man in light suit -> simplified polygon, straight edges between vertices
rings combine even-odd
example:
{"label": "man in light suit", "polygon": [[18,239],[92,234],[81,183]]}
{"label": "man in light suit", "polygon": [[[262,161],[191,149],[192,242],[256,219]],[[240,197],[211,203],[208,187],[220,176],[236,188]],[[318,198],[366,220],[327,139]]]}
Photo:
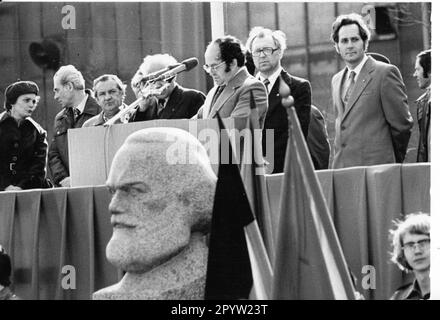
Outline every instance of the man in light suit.
{"label": "man in light suit", "polygon": [[214,81],[215,85],[209,92],[205,102],[199,110],[197,114],[197,118],[202,119],[209,119],[214,118],[217,112],[223,118],[231,117],[236,119],[240,119],[236,124],[236,128],[239,130],[246,128],[246,121],[250,114],[250,92],[252,91],[256,106],[258,111],[260,127],[262,128],[267,110],[267,95],[265,87],[263,83],[251,76],[246,69],[244,48],[239,39],[232,36],[224,36],[215,40],[208,45],[205,54],[205,63],[204,68],[206,72],[210,74]]}
{"label": "man in light suit", "polygon": [[308,80],[302,78],[293,76],[285,71],[281,66],[281,60],[286,47],[286,35],[280,30],[273,31],[269,29],[261,27],[255,27],[250,31],[246,46],[249,52],[251,52],[255,65],[257,71],[256,78],[263,82],[266,86],[268,93],[268,109],[265,120],[263,135],[263,154],[267,157],[266,142],[267,130],[274,130],[274,168],[272,173],[276,173],[283,172],[285,155],[287,146],[288,134],[288,121],[286,109],[281,103],[281,98],[279,92],[280,78],[289,86],[291,95],[294,99],[294,105],[303,134],[305,139],[307,139],[311,110],[311,86]]}
{"label": "man in light suit", "polygon": [[332,93],[333,103],[336,110],[335,133],[335,152],[332,167],[336,169],[355,166],[364,166],[391,163],[402,163],[405,157],[413,123],[407,101],[406,89],[399,71],[396,66],[377,61],[365,54],[368,47],[370,33],[361,16],[357,14],[340,15],[332,25],[332,37],[336,50],[341,56],[347,66],[332,78]]}

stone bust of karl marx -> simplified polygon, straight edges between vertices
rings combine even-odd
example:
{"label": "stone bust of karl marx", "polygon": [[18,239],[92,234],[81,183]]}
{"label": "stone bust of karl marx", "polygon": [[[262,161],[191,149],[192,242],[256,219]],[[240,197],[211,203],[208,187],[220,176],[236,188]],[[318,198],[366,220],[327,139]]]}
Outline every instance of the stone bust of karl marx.
{"label": "stone bust of karl marx", "polygon": [[205,283],[208,251],[206,237],[210,226],[216,179],[205,150],[199,141],[189,133],[180,129],[170,128],[148,128],[136,132],[129,136],[116,154],[112,163],[107,184],[113,196],[109,207],[113,229],[113,234],[106,248],[107,258],[112,264],[126,272],[121,281],[116,284],[93,293],[93,299],[203,299]]}

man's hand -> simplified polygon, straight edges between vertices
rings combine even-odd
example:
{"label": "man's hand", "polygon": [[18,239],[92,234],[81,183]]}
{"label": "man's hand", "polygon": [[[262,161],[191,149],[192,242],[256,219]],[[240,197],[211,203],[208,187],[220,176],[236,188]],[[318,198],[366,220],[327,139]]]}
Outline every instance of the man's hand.
{"label": "man's hand", "polygon": [[23,189],[17,186],[11,185],[10,185],[4,189],[6,190],[4,191],[14,191],[21,190]]}
{"label": "man's hand", "polygon": [[60,181],[60,185],[63,187],[68,187],[72,186],[70,184],[70,177],[68,177],[64,178],[64,179]]}
{"label": "man's hand", "polygon": [[139,103],[139,108],[137,109],[141,112],[145,112],[147,109],[149,107],[155,104],[157,99],[157,98],[153,96],[149,96],[145,98]]}

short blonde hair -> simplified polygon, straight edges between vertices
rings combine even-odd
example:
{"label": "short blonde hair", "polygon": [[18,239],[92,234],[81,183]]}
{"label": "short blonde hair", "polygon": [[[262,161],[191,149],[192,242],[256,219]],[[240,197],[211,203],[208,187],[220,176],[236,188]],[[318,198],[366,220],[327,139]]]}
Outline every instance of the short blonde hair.
{"label": "short blonde hair", "polygon": [[419,212],[415,212],[407,215],[403,220],[394,220],[393,222],[397,229],[390,230],[390,236],[392,240],[393,250],[391,253],[392,254],[391,261],[397,265],[400,269],[407,272],[413,269],[411,267],[407,262],[404,255],[403,250],[403,238],[405,234],[414,234],[425,235],[430,236],[430,217],[428,213]]}
{"label": "short blonde hair", "polygon": [[273,40],[276,46],[280,48],[281,53],[285,53],[283,52],[287,49],[286,36],[284,32],[280,30],[276,30],[274,31],[270,29],[259,26],[258,26],[251,29],[248,39],[246,43],[246,49],[250,52],[252,52],[252,47],[253,41],[257,38],[272,37]]}
{"label": "short blonde hair", "polygon": [[73,86],[75,90],[85,90],[85,81],[80,71],[76,69],[73,65],[68,65],[60,67],[60,68],[55,74],[53,78],[58,78],[60,82],[61,85],[64,85],[70,82]]}

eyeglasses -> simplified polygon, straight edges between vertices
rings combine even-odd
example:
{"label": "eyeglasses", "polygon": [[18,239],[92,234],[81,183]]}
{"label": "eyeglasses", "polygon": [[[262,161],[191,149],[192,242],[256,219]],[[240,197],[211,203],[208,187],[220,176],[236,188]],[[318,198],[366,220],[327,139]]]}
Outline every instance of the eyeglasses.
{"label": "eyeglasses", "polygon": [[258,49],[252,52],[252,56],[257,57],[261,56],[261,53],[263,53],[265,57],[266,56],[271,55],[276,51],[280,49],[281,48],[274,48],[266,47],[264,48]]}
{"label": "eyeglasses", "polygon": [[429,245],[430,247],[430,239],[423,239],[416,242],[410,242],[403,244],[403,248],[407,250],[415,251],[415,250],[417,246],[422,250],[426,249]]}
{"label": "eyeglasses", "polygon": [[208,73],[210,73],[213,69],[213,71],[217,71],[218,68],[222,65],[226,63],[224,60],[223,62],[215,65],[210,65],[212,66],[205,64],[203,66],[204,70]]}

